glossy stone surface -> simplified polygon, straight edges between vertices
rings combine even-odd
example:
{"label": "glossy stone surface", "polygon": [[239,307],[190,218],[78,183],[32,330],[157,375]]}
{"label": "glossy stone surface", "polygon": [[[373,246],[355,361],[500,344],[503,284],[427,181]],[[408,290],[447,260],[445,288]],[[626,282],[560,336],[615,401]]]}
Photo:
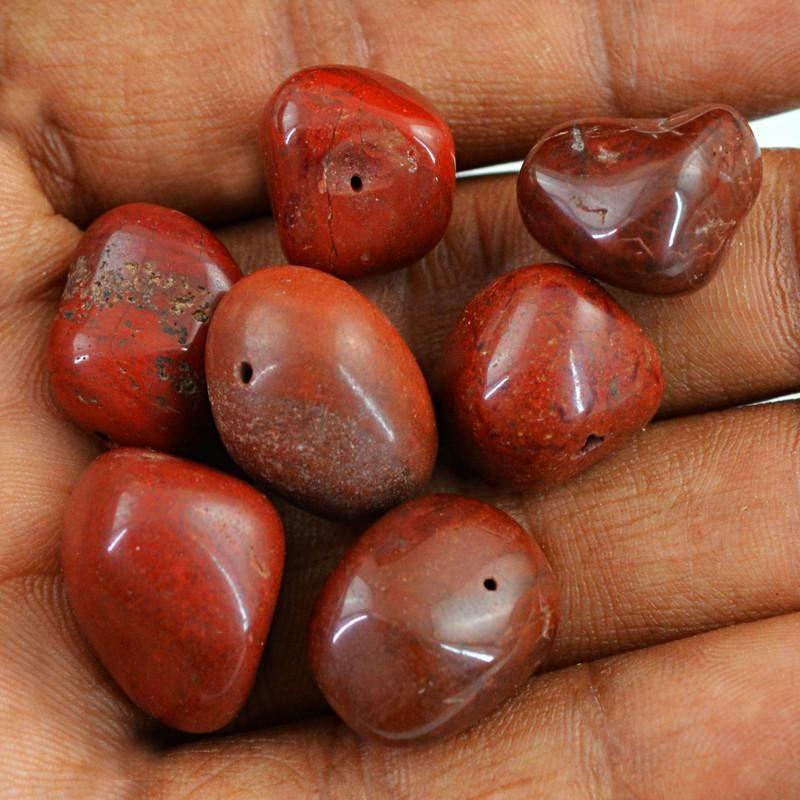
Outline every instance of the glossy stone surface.
{"label": "glossy stone surface", "polygon": [[487,504],[455,495],[431,495],[404,503],[373,525],[351,549],[326,583],[315,609],[310,632],[310,657],[317,682],[332,707],[351,728],[365,736],[398,742],[451,735],[479,721],[523,685],[548,653],[558,621],[558,588],[542,550],[512,518]]}
{"label": "glossy stone surface", "polygon": [[371,70],[342,66],[325,66],[306,69],[294,74],[275,91],[266,108],[260,129],[269,194],[284,253],[290,263],[311,266],[346,278],[399,268],[420,259],[440,241],[450,219],[455,181],[455,151],[452,135],[446,123],[427,100],[406,84]]}
{"label": "glossy stone surface", "polygon": [[664,390],[664,379],[657,350],[638,325],[602,288],[573,270],[558,264],[540,264],[522,268],[498,278],[471,301],[443,349],[440,367],[442,408],[454,443],[463,456],[486,480],[516,488],[565,481],[619,447],[632,433],[644,427],[658,409]]}
{"label": "glossy stone surface", "polygon": [[86,637],[113,678],[137,705],[170,726],[189,732],[212,731],[228,723],[242,706],[253,683],[278,594],[284,562],[283,526],[272,504],[248,484],[195,463],[147,450],[120,448],[101,455],[88,468],[73,491],[66,509],[62,550],[64,576],[70,604]]}
{"label": "glossy stone surface", "polygon": [[78,425],[118,444],[148,446],[163,450],[178,450],[211,424],[204,382],[204,347],[207,323],[219,298],[241,275],[225,246],[205,227],[180,212],[149,204],[130,204],[105,213],[88,228],[73,255],[66,287],[49,337],[48,358],[52,390],[57,402]]}
{"label": "glossy stone surface", "polygon": [[349,517],[381,511],[417,493],[430,477],[436,457],[437,433],[430,395],[420,369],[398,331],[372,303],[345,282],[317,270],[290,266],[266,268],[242,279],[222,301],[210,327],[206,363],[209,391],[216,425],[230,454],[246,471],[302,507],[325,515]]}
{"label": "glossy stone surface", "polygon": [[544,247],[593,276],[612,284],[638,292],[669,294],[698,289],[713,276],[728,241],[757,196],[762,174],[760,151],[746,120],[731,108],[716,105],[693,109],[665,119],[592,119],[575,121],[552,129],[530,151],[518,179],[518,200],[523,219],[530,232]]}

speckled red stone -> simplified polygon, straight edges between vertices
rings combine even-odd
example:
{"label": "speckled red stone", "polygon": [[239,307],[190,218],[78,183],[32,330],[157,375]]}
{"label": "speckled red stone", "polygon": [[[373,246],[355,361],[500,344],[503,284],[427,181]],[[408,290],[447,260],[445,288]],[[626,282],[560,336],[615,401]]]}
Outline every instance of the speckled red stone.
{"label": "speckled red stone", "polygon": [[444,348],[440,366],[442,408],[456,448],[489,481],[517,488],[564,481],[620,446],[634,432],[641,429],[657,411],[664,391],[664,379],[657,350],[634,320],[599,286],[573,270],[555,263],[524,267],[495,280],[471,301]]}
{"label": "speckled red stone", "polygon": [[512,518],[489,505],[457,495],[432,495],[407,502],[386,515],[364,534],[333,573],[318,600],[310,631],[310,654],[315,677],[329,703],[349,726],[362,735],[397,742],[451,735],[477,722],[520,688],[547,655],[554,637],[558,618],[558,588],[541,549]]}
{"label": "speckled red stone", "polygon": [[84,633],[110,674],[136,704],[168,725],[190,732],[207,732],[227,724],[242,706],[253,682],[275,606],[283,568],[284,548],[282,524],[272,504],[248,484],[195,463],[146,450],[119,448],[103,454],[89,466],[72,493],[66,510],[62,552],[64,576],[70,604]]}
{"label": "speckled red stone", "polygon": [[714,275],[725,246],[758,194],[762,175],[760,151],[746,120],[730,107],[715,105],[693,109],[665,119],[588,119],[567,123],[550,130],[530,151],[518,179],[518,199],[524,222],[534,237],[549,250],[598,279],[635,291],[659,294],[683,292],[699,288]]}
{"label": "speckled red stone", "polygon": [[263,269],[243,279],[223,299],[209,329],[206,366],[209,392],[218,430],[232,457],[250,474],[300,505],[324,515],[352,517],[384,510],[418,492],[431,476],[437,449],[437,431],[429,391],[417,363],[397,330],[371,302],[343,281],[319,271],[301,267],[285,266]]}
{"label": "speckled red stone", "polygon": [[448,126],[427,100],[406,84],[371,70],[345,66],[321,66],[299,71],[282,84],[271,98],[263,116],[261,134],[269,193],[284,253],[290,263],[311,266],[346,278],[398,268],[421,258],[442,238],[450,218],[455,181],[455,148]]}
{"label": "speckled red stone", "polygon": [[48,342],[48,361],[54,398],[78,425],[118,444],[148,446],[164,450],[179,450],[210,423],[203,371],[204,346],[207,323],[220,296],[240,277],[240,272],[223,244],[205,227],[177,211],[146,204],[129,204],[107,212],[89,227],[73,255],[67,283]]}

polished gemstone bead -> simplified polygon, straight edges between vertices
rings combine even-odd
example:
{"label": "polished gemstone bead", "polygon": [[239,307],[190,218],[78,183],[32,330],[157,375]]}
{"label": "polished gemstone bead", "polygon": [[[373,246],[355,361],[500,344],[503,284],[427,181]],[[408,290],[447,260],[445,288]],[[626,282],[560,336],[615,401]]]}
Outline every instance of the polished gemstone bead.
{"label": "polished gemstone bead", "polygon": [[310,630],[310,655],[315,678],[331,706],[352,729],[365,736],[398,742],[451,735],[475,723],[518,690],[548,654],[558,620],[557,583],[540,548],[512,518],[487,504],[455,495],[432,495],[409,501],[385,515],[358,540],[329,579],[317,603]]}
{"label": "polished gemstone bead", "polygon": [[635,291],[665,295],[697,289],[712,278],[731,235],[758,195],[762,173],[760,150],[746,121],[732,108],[717,105],[696,108],[665,119],[586,119],[552,128],[530,151],[518,179],[518,200],[523,219],[530,232],[544,247],[598,279]]}
{"label": "polished gemstone bead", "polygon": [[269,194],[283,250],[289,262],[314,267],[346,278],[395,269],[420,259],[441,240],[450,218],[455,181],[455,148],[449,128],[429,102],[408,85],[375,71],[347,66],[322,66],[298,71],[279,87],[269,101],[262,120],[261,135]]}
{"label": "polished gemstone bead", "polygon": [[489,481],[518,488],[566,480],[608,454],[648,422],[658,409],[664,390],[664,379],[657,350],[633,319],[599,286],[571,269],[557,264],[539,264],[523,268],[499,277],[472,300],[445,345],[440,364],[441,405],[455,445],[467,461]]}
{"label": "polished gemstone bead", "polygon": [[428,388],[416,361],[397,330],[373,304],[344,281],[322,272],[302,267],[286,266],[263,269],[241,280],[222,301],[209,329],[206,366],[212,408],[217,427],[230,454],[248,473],[303,507],[325,515],[349,517],[380,511],[417,493],[431,476],[437,449],[436,425]]}
{"label": "polished gemstone bead", "polygon": [[121,447],[101,455],[89,466],[72,493],[66,511],[62,550],[63,567],[68,599],[80,627],[111,676],[137,705],[166,724],[188,732],[212,731],[228,723],[241,707],[253,683],[273,613],[283,570],[284,546],[282,523],[271,503],[248,484],[198,464],[148,450]]}
{"label": "polished gemstone bead", "polygon": [[88,228],[73,255],[65,290],[49,338],[48,359],[53,394],[60,405],[78,425],[120,445],[151,446],[163,450],[178,450],[211,425],[202,367],[207,323],[220,296],[241,276],[225,246],[206,228],[180,212],[148,204],[130,204],[108,211]]}

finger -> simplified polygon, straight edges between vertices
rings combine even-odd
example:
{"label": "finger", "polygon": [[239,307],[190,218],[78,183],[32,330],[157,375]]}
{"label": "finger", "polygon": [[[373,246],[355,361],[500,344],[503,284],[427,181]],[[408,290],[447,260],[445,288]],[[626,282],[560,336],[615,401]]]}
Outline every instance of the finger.
{"label": "finger", "polygon": [[[137,3],[14,0],[4,4],[0,56],[5,86],[0,94],[0,125],[12,128],[24,139],[57,210],[84,222],[105,208],[135,199],[160,202],[206,218],[248,217],[265,204],[256,136],[258,112],[277,83],[300,66],[332,62],[368,65],[407,81],[431,97],[454,128],[461,168],[523,157],[540,131],[571,116],[601,114],[654,115],[710,100],[729,102],[751,116],[791,107],[800,101],[800,8],[794,0],[741,0],[732,8],[712,0],[694,2],[566,3],[556,0],[514,4],[502,12],[492,0],[460,3],[456,20],[449,4],[396,4],[310,1],[289,6],[276,0],[216,0],[198,5],[185,0],[149,0]],[[175,37],[175,19],[181,19],[180,37]],[[736,80],[730,80],[731,65],[736,64]]]}
{"label": "finger", "polygon": [[[513,513],[532,533],[548,555],[562,588],[562,619],[548,667],[553,668],[646,646],[724,625],[800,610],[800,404],[789,403],[735,410],[658,423],[642,434],[634,444],[567,485],[523,498],[500,493],[458,474],[440,474],[433,489],[474,494]],[[305,639],[315,598],[351,540],[339,530],[310,525],[311,517],[284,510],[288,545],[287,572],[257,686],[239,728],[285,720],[324,709],[307,664]]]}
{"label": "finger", "polygon": [[668,640],[712,628],[800,610],[800,565],[796,565],[800,547],[800,403],[788,403],[727,411],[659,423],[638,438],[630,450],[617,452],[604,467],[590,472],[556,490],[524,497],[523,506],[530,530],[540,534],[561,578],[564,619],[552,665],[559,666]]}
{"label": "finger", "polygon": [[211,798],[230,795],[246,786],[248,794],[268,793],[274,800],[318,797],[438,799],[464,796],[516,798],[555,797],[571,800],[585,797],[692,798],[726,797],[759,800],[796,796],[800,791],[800,773],[794,753],[800,744],[800,701],[795,678],[800,649],[800,618],[789,616],[732,628],[536,678],[518,698],[480,725],[450,741],[399,748],[360,741],[340,724],[326,719],[306,728],[295,727],[169,752],[153,766],[152,789],[161,800],[178,797]]}
{"label": "finger", "polygon": [[[800,150],[765,152],[764,184],[756,204],[734,237],[718,274],[710,284],[694,294],[667,299],[612,291],[654,339],[662,357],[668,385],[660,413],[668,417],[786,394],[800,386],[800,263]],[[517,210],[513,176],[462,182],[457,192],[453,219],[443,241],[425,260],[411,268],[360,282],[358,286],[382,307],[403,333],[430,378],[445,339],[471,297],[498,273],[552,257],[528,235]],[[245,271],[283,261],[271,219],[231,227],[221,235]]]}

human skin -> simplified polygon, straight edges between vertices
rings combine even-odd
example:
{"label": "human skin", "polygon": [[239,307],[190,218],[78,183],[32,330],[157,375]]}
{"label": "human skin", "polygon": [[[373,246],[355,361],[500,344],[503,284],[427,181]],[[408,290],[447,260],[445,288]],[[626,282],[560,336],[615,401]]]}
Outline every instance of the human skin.
{"label": "human skin", "polygon": [[[736,410],[735,405],[792,391],[800,385],[800,153],[765,151],[762,194],[734,238],[714,282],[694,295],[667,300],[613,292],[658,344],[668,381],[660,419],[629,446],[563,487],[519,496],[441,471],[430,488],[471,494],[503,507],[536,534],[562,585],[562,624],[546,671],[484,723],[447,742],[399,748],[363,743],[325,711],[304,664],[305,628],[316,593],[355,532],[285,508],[288,552],[285,593],[279,604],[258,687],[232,737],[176,740],[130,706],[94,660],[68,610],[58,564],[60,520],[66,495],[97,447],[60,415],[48,394],[43,351],[68,259],[84,225],[108,207],[138,199],[174,206],[215,227],[245,271],[281,258],[267,210],[255,130],[263,102],[282,78],[303,65],[329,62],[368,64],[407,82],[429,96],[452,126],[462,168],[522,157],[545,128],[570,118],[597,115],[659,116],[706,101],[727,102],[751,117],[800,105],[800,4],[793,0],[743,0],[732,8],[710,0],[593,4],[547,0],[501,8],[488,0],[452,5],[312,3],[301,8],[264,0],[164,4],[9,0],[0,11],[0,365],[0,786],[19,797],[358,798],[738,798],[771,800],[800,795],[800,696],[796,689],[800,633],[800,408],[791,402]],[[443,338],[472,294],[502,270],[549,258],[529,237],[516,211],[514,175],[459,184],[450,230],[428,258],[407,270],[358,284],[400,328],[429,375]]]}

